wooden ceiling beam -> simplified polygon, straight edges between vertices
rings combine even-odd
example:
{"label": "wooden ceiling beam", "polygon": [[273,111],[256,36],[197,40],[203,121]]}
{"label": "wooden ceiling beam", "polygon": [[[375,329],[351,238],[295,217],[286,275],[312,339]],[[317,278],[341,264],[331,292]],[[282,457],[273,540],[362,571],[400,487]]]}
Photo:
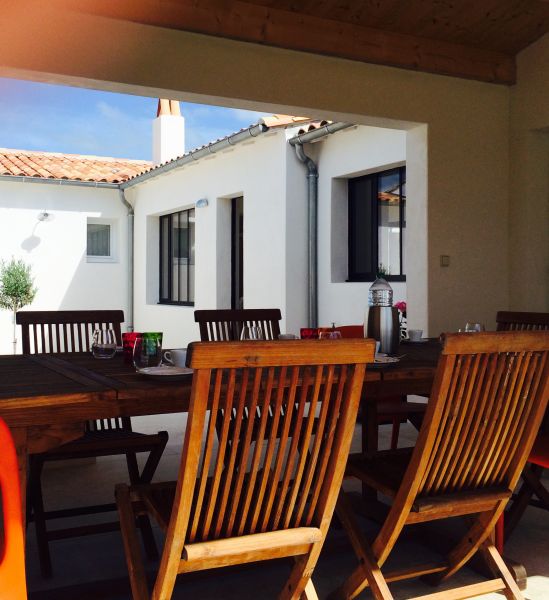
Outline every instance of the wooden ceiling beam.
{"label": "wooden ceiling beam", "polygon": [[449,42],[400,34],[252,4],[239,0],[117,0],[63,0],[65,8],[132,22],[188,31],[287,49],[314,53],[377,64],[501,84],[514,84],[516,79],[515,58],[501,53]]}

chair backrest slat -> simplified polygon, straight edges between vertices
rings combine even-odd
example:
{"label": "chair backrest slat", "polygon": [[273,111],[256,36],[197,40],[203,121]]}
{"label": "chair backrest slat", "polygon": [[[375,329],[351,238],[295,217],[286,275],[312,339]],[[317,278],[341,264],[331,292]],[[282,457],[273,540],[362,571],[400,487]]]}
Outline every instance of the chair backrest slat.
{"label": "chair backrest slat", "polygon": [[499,311],[496,316],[497,331],[526,331],[549,330],[549,313],[533,312],[523,312]]}
{"label": "chair backrest slat", "polygon": [[520,474],[520,470],[542,420],[549,394],[549,331],[448,335],[424,422],[415,450],[410,469],[425,465],[417,474],[417,496],[430,497],[465,491],[501,487],[511,491]]}
{"label": "chair backrest slat", "polygon": [[[326,345],[313,339],[300,342],[224,342],[192,344],[189,349],[190,365],[195,369],[188,422],[172,521],[187,544],[304,526],[320,526],[329,501],[335,503],[337,490],[327,493],[336,476],[343,475],[343,466],[334,474],[342,453],[348,453],[366,364],[373,361],[374,345],[371,340],[337,340]],[[259,415],[257,419],[243,418],[246,411]]]}
{"label": "chair backrest slat", "polygon": [[201,341],[236,341],[240,339],[243,327],[252,326],[260,328],[263,334],[263,338],[267,340],[277,340],[280,332],[281,313],[279,309],[256,309],[222,310],[214,309],[210,310],[196,310],[194,314],[195,320],[199,325]]}
{"label": "chair backrest slat", "polygon": [[[121,324],[124,320],[123,310],[99,310],[97,311],[21,311],[16,313],[16,323],[22,326],[22,345],[23,353],[32,354],[67,353],[76,352],[90,352],[94,329],[113,328],[118,346],[122,344]],[[120,429],[131,430],[131,421],[129,417],[122,417],[109,419],[104,421],[91,421],[86,424],[87,431],[98,431],[108,429]]]}
{"label": "chair backrest slat", "polygon": [[121,346],[121,324],[124,320],[123,310],[100,310],[98,311],[19,311],[16,316],[16,322],[22,327],[22,339],[23,353],[34,353],[88,352],[91,348],[93,330],[112,328],[115,333],[117,344]]}

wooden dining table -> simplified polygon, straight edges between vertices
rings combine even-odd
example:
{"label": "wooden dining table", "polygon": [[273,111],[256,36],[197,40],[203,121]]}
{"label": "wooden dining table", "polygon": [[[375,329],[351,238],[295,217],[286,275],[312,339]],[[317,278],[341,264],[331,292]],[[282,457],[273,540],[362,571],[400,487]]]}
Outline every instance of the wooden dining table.
{"label": "wooden dining table", "polygon": [[[95,360],[90,353],[67,353],[63,354],[16,355],[0,356],[0,415],[10,427],[16,445],[22,490],[26,485],[27,458],[29,454],[42,452],[83,435],[85,421],[120,416],[133,416],[185,412],[188,408],[192,377],[186,376],[175,379],[163,377],[149,378],[136,372],[132,365],[125,363],[121,354],[110,360]],[[401,357],[398,363],[373,365],[367,369],[363,393],[367,448],[373,452],[377,447],[376,399],[390,396],[412,394],[429,394],[441,347],[437,340],[423,343],[402,343],[399,352]]]}
{"label": "wooden dining table", "polygon": [[[109,360],[94,359],[90,353],[68,353],[64,354],[22,355],[0,355],[0,415],[10,427],[17,450],[23,503],[25,504],[28,455],[53,448],[83,435],[85,421],[121,416],[138,416],[186,412],[189,406],[192,378],[190,374],[176,379],[163,377],[151,378],[140,374],[119,355]],[[398,362],[370,365],[367,370],[362,394],[363,451],[374,452],[377,448],[377,401],[383,398],[416,394],[429,396],[442,346],[438,340],[432,339],[419,343],[405,342],[400,345]],[[522,587],[525,583],[525,571],[522,565],[514,564],[514,574]]]}

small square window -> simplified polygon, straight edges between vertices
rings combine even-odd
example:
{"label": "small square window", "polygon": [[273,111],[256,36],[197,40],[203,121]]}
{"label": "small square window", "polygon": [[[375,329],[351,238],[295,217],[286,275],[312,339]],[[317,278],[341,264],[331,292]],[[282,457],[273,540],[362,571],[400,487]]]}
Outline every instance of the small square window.
{"label": "small square window", "polygon": [[116,262],[116,221],[112,220],[95,219],[89,218],[87,221],[87,246],[86,253],[88,262]]}
{"label": "small square window", "polygon": [[87,228],[87,256],[110,257],[111,255],[111,226],[108,224],[94,224],[88,223]]}

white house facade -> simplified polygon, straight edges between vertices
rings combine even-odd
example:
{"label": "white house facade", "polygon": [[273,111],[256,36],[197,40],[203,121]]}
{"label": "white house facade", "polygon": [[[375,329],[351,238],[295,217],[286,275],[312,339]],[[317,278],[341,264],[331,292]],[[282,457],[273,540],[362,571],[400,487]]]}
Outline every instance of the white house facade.
{"label": "white house facade", "polygon": [[[350,254],[354,252],[350,237],[349,190],[373,185],[372,174],[386,172],[391,177],[404,177],[406,160],[406,131],[345,125],[338,129],[289,117],[275,116],[212,144],[156,166],[128,162],[127,175],[114,182],[69,182],[54,178],[58,184],[6,173],[0,178],[0,259],[22,258],[33,268],[38,294],[30,309],[41,310],[124,308],[128,326],[143,331],[164,331],[164,347],[182,347],[199,337],[193,311],[198,308],[280,307],[283,317],[282,330],[293,333],[308,324],[311,287],[308,280],[308,204],[310,200],[309,172],[289,140],[310,129],[317,139],[301,144],[305,155],[313,160],[318,173],[318,280],[317,289],[319,325],[363,323],[371,278],[349,277]],[[389,191],[392,215],[385,225],[375,222],[381,264],[386,260],[401,271],[392,283],[395,301],[406,299],[405,267],[413,258],[413,243],[419,234],[407,228],[403,202],[391,203],[395,191]],[[0,353],[10,352],[11,317],[6,312],[0,313]],[[178,121],[177,110],[171,105],[156,119],[155,130],[160,131],[159,119]],[[401,194],[405,196],[405,179],[401,179]],[[133,261],[133,288],[129,270]]]}
{"label": "white house facade", "polygon": [[[115,170],[121,167],[124,176],[141,171],[148,165],[142,161],[119,161],[114,159],[7,150],[0,150],[0,162],[3,168],[0,180],[0,259],[8,261],[12,258],[21,259],[31,266],[37,293],[32,306],[26,308],[36,310],[61,310],[122,308],[127,315],[129,299],[128,278],[128,209],[121,201],[117,183],[96,179],[116,178]],[[0,353],[10,353],[12,349],[12,316],[6,311],[0,311]],[[102,249],[88,248],[88,244],[96,234],[103,235]],[[96,181],[68,179],[67,173],[79,177],[92,176]],[[49,172],[38,165],[45,160],[50,167]],[[106,177],[103,169],[110,173]]]}

